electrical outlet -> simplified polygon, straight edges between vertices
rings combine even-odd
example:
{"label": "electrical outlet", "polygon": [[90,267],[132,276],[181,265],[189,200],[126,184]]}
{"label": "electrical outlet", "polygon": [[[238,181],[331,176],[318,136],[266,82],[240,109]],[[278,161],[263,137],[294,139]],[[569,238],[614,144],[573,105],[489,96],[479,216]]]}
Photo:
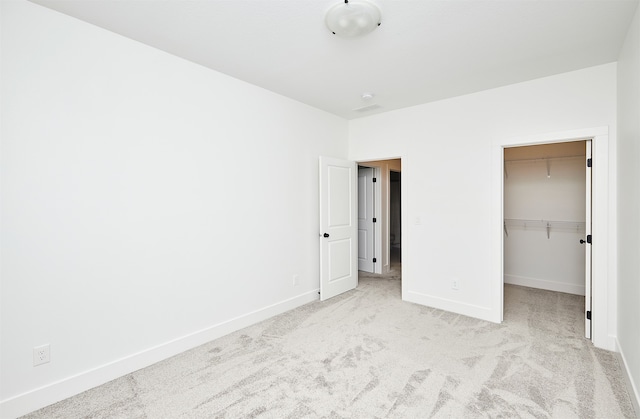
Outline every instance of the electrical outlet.
{"label": "electrical outlet", "polygon": [[293,277],[293,286],[298,286],[300,285],[299,276],[300,275],[294,274]]}
{"label": "electrical outlet", "polygon": [[459,290],[459,280],[455,278],[452,281],[451,286],[453,290]]}
{"label": "electrical outlet", "polygon": [[33,348],[33,366],[36,366],[50,362],[50,344],[39,346]]}

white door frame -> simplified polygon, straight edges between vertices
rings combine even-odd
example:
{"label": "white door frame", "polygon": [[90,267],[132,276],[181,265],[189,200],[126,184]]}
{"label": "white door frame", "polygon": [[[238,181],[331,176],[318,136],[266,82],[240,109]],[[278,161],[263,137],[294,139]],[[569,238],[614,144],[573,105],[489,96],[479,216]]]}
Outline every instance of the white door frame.
{"label": "white door frame", "polygon": [[[383,264],[384,260],[389,260],[389,254],[386,259],[383,259],[382,254],[382,237],[383,239],[382,228],[382,224],[388,224],[388,219],[384,222],[375,222],[374,227],[375,232],[374,253],[377,261],[374,265],[374,273],[378,274],[382,274]],[[380,220],[382,213],[382,185],[381,180],[382,176],[380,167],[373,167],[375,176],[377,180],[374,186],[374,209],[376,217]]]}
{"label": "white door frame", "polygon": [[564,131],[521,137],[495,140],[492,147],[492,229],[491,242],[493,259],[492,264],[492,317],[497,322],[502,322],[504,313],[504,248],[503,237],[504,147],[546,144],[591,139],[593,157],[592,180],[592,234],[593,238],[592,251],[592,342],[597,347],[609,350],[616,350],[615,337],[615,316],[608,312],[616,307],[610,307],[615,300],[615,265],[609,261],[615,261],[615,226],[610,224],[609,197],[610,190],[609,159],[609,127],[590,128]]}
{"label": "white door frame", "polygon": [[592,246],[588,238],[592,233],[592,170],[589,161],[593,158],[592,149],[592,140],[587,140],[585,146],[585,157],[583,169],[586,177],[585,182],[585,236],[581,242],[584,246],[585,264],[585,336],[588,340],[592,338],[592,331],[591,316],[586,315],[591,313],[592,289],[591,268],[592,270]]}

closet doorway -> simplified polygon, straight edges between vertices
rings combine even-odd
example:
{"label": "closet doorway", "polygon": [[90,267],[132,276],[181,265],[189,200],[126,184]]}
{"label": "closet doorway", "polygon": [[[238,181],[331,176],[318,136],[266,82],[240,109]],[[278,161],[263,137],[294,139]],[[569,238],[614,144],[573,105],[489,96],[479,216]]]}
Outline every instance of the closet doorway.
{"label": "closet doorway", "polygon": [[[542,290],[564,293],[584,297],[584,323],[585,337],[591,338],[591,160],[591,140],[504,148],[504,189],[503,196],[504,232],[503,263],[504,283]],[[510,293],[505,292],[505,307]],[[576,306],[575,310],[583,310]]]}

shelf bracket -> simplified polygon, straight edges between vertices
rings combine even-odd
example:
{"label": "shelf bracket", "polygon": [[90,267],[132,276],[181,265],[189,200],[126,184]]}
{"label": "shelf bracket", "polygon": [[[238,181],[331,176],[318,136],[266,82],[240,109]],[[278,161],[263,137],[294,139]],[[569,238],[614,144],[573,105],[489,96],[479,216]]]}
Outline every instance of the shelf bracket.
{"label": "shelf bracket", "polygon": [[547,178],[549,178],[551,177],[550,172],[550,167],[551,163],[550,159],[547,159],[546,162],[547,174]]}

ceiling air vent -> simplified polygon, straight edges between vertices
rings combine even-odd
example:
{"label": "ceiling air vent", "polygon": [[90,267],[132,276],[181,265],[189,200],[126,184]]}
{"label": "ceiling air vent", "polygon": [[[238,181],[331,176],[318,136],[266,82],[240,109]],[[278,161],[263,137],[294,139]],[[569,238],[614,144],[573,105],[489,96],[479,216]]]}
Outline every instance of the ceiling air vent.
{"label": "ceiling air vent", "polygon": [[372,104],[363,107],[352,109],[352,111],[359,112],[366,112],[380,108],[381,108],[381,106],[377,104]]}

